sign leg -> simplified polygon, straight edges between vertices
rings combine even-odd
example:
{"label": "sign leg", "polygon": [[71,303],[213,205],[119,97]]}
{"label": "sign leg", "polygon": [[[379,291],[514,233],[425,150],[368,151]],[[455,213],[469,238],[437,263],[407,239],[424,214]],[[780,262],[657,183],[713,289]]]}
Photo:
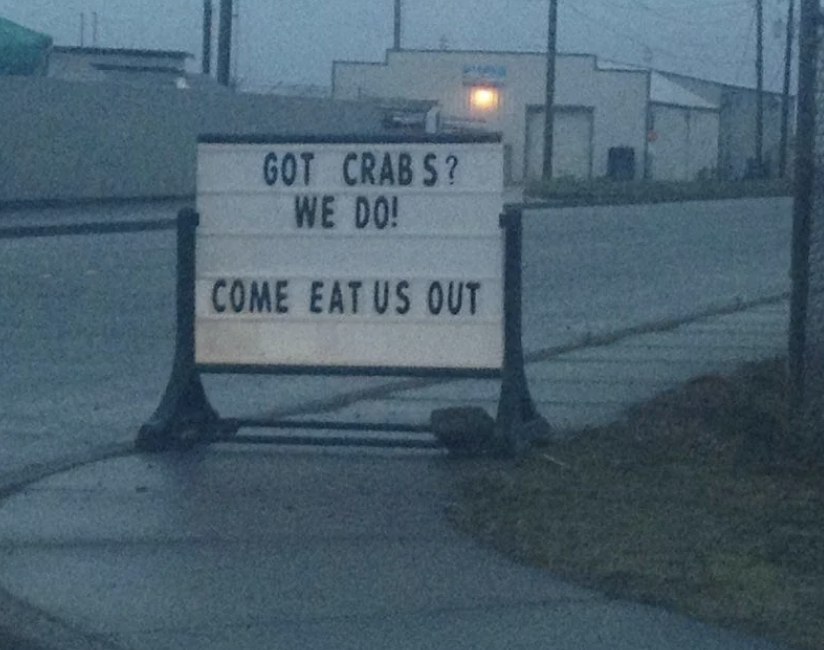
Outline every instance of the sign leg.
{"label": "sign leg", "polygon": [[209,402],[194,362],[194,323],[195,233],[198,222],[198,215],[194,210],[184,209],[178,214],[177,229],[177,278],[176,287],[177,313],[175,358],[170,379],[160,403],[153,415],[140,429],[136,441],[137,448],[143,451],[158,451],[191,447],[198,442],[208,440],[217,433],[231,433],[232,423],[221,419]]}
{"label": "sign leg", "polygon": [[173,373],[160,404],[150,419],[140,428],[136,442],[137,448],[142,451],[163,451],[173,449],[187,449],[200,442],[206,441],[215,434],[223,432],[225,422],[211,406],[205,393],[199,374],[193,371],[181,370]]}
{"label": "sign leg", "polygon": [[551,432],[550,426],[538,412],[529,392],[525,371],[522,338],[522,312],[521,308],[522,292],[521,270],[522,266],[522,210],[511,210],[501,215],[501,225],[505,230],[504,293],[504,358],[502,382],[496,421],[496,436],[501,453],[508,456],[519,457],[525,453],[531,443],[547,438]]}

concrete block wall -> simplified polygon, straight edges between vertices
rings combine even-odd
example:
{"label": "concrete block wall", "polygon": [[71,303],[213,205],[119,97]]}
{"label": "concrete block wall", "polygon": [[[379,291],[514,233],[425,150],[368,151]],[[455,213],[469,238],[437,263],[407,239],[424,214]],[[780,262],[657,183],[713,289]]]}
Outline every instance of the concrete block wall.
{"label": "concrete block wall", "polygon": [[191,196],[195,191],[196,137],[201,133],[307,134],[322,135],[382,132],[382,110],[369,103],[231,93],[221,88],[201,90],[109,84],[75,83],[49,78],[0,77],[0,205],[14,203],[173,197]]}

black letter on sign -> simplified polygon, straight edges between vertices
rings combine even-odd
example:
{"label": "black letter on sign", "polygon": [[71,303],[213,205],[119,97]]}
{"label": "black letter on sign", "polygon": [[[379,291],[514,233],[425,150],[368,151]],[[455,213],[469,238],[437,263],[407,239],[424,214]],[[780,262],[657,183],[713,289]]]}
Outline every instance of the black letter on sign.
{"label": "black letter on sign", "polygon": [[303,195],[297,195],[295,198],[295,209],[296,223],[298,228],[303,228],[305,223],[307,228],[313,228],[314,226],[318,200],[316,196],[311,197]]}
{"label": "black letter on sign", "polygon": [[409,288],[409,281],[403,280],[396,285],[396,294],[401,302],[396,308],[396,312],[400,315],[406,315],[410,310],[410,300],[406,292]]}
{"label": "black letter on sign", "polygon": [[462,305],[463,287],[463,282],[450,281],[448,288],[448,308],[451,314],[456,315],[460,313]]}
{"label": "black letter on sign", "polygon": [[374,286],[373,299],[373,303],[375,310],[378,314],[383,314],[387,311],[389,295],[389,282],[385,281],[375,281]]}
{"label": "black letter on sign", "polygon": [[281,166],[281,177],[285,186],[290,186],[294,184],[297,174],[297,161],[293,153],[289,152],[284,155]]}
{"label": "black letter on sign", "polygon": [[369,200],[364,196],[356,196],[356,207],[355,222],[356,228],[361,229],[365,228],[369,223],[371,211]]}
{"label": "black letter on sign", "polygon": [[350,186],[353,186],[357,184],[357,176],[351,176],[349,167],[350,163],[357,161],[357,154],[352,152],[346,155],[344,160],[343,169],[342,171],[345,183]]}
{"label": "black letter on sign", "polygon": [[289,309],[288,304],[285,303],[288,298],[288,294],[286,290],[288,287],[288,280],[277,280],[275,287],[276,313],[281,314],[288,313]]}
{"label": "black letter on sign", "polygon": [[481,282],[468,282],[466,286],[469,291],[470,301],[470,314],[475,315],[477,310],[476,297],[476,293],[480,290],[481,286]]}
{"label": "black letter on sign", "polygon": [[314,153],[310,152],[302,152],[300,155],[302,160],[304,161],[304,185],[307,186],[310,184],[310,163],[315,157]]}
{"label": "black letter on sign", "polygon": [[379,182],[380,186],[385,184],[394,185],[395,183],[394,171],[392,161],[391,154],[387,152],[384,154],[380,173]]}
{"label": "black letter on sign", "polygon": [[344,308],[343,295],[340,282],[336,280],[333,283],[329,308],[329,313],[331,314],[336,312],[340,314],[344,314]]}
{"label": "black letter on sign", "polygon": [[410,186],[413,182],[412,157],[408,152],[403,152],[399,154],[398,169],[398,184],[402,186]]}
{"label": "black letter on sign", "polygon": [[233,310],[236,314],[242,312],[245,305],[245,300],[246,296],[245,292],[245,288],[242,280],[237,279],[232,284],[230,291],[230,302]]}
{"label": "black letter on sign", "polygon": [[335,227],[335,223],[331,218],[334,213],[334,205],[335,197],[332,195],[324,195],[322,199],[321,219],[321,223],[324,229],[330,229]]}
{"label": "black letter on sign", "polygon": [[390,220],[390,205],[388,199],[384,196],[378,196],[375,202],[374,209],[374,222],[377,228],[381,230],[386,228]]}
{"label": "black letter on sign", "polygon": [[260,286],[257,281],[253,281],[251,285],[249,305],[250,314],[256,311],[261,312],[271,313],[272,307],[269,282],[264,280]]}
{"label": "black letter on sign", "polygon": [[433,163],[437,159],[437,155],[434,153],[429,153],[424,156],[423,163],[424,168],[428,175],[423,180],[423,184],[427,187],[433,187],[438,182],[438,173]]}
{"label": "black letter on sign", "polygon": [[277,157],[274,152],[270,152],[265,156],[263,169],[265,182],[269,185],[274,185],[277,181]]}
{"label": "black letter on sign", "polygon": [[353,315],[358,313],[358,303],[359,291],[363,283],[360,281],[354,280],[356,281],[349,281],[348,285],[351,291],[352,301],[353,306],[352,311]]}
{"label": "black letter on sign", "polygon": [[213,286],[212,295],[212,304],[215,312],[219,313],[223,313],[226,309],[226,305],[218,302],[218,290],[226,288],[227,284],[226,280],[221,278],[216,281]]}
{"label": "black letter on sign", "polygon": [[322,308],[319,304],[323,297],[321,292],[324,285],[324,281],[313,281],[311,285],[310,294],[310,313],[319,314],[323,312]]}
{"label": "black letter on sign", "polygon": [[438,315],[441,311],[443,307],[444,296],[442,287],[439,281],[434,281],[430,286],[428,293],[428,307],[431,314]]}
{"label": "black letter on sign", "polygon": [[361,184],[367,184],[367,178],[370,185],[375,185],[374,170],[376,163],[376,158],[374,154],[370,152],[364,152],[361,157]]}

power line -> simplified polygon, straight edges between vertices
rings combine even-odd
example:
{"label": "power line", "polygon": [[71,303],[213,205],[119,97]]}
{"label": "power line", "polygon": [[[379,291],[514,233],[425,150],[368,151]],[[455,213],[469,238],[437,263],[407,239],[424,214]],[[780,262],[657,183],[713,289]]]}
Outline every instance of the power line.
{"label": "power line", "polygon": [[[684,12],[685,6],[679,2],[676,11],[666,12],[652,7],[642,0],[625,0],[625,2],[599,1],[601,5],[610,9],[620,8],[629,12],[642,13],[654,20],[677,26],[691,25],[704,28],[715,25],[709,18],[694,18],[695,11]],[[743,9],[733,14],[726,12],[727,16],[734,18],[744,16],[749,8],[742,8],[740,2],[727,3],[712,4],[708,7],[704,2],[700,6],[704,8],[710,8],[717,14],[717,10],[726,7],[738,7]]]}
{"label": "power line", "polygon": [[684,9],[707,8],[712,8],[741,7],[742,4],[741,0],[729,0],[725,2],[713,2],[706,0],[697,0],[694,2],[678,2],[678,7]]}
{"label": "power line", "polygon": [[[686,56],[682,53],[678,53],[640,38],[636,35],[617,28],[614,25],[586,14],[575,6],[567,5],[568,9],[582,18],[630,41],[637,45],[662,55],[668,58],[680,61],[686,60],[701,62],[711,64],[717,64],[725,62],[715,57],[701,56],[692,55]],[[706,49],[707,45],[696,44],[692,43],[684,46]]]}
{"label": "power line", "polygon": [[749,35],[753,29],[755,24],[757,13],[756,8],[753,6],[752,11],[751,19],[745,35],[744,48],[741,55],[735,77],[736,83],[740,83],[739,78],[740,80],[741,71],[748,58],[748,52],[750,43],[749,40]]}
{"label": "power line", "polygon": [[[682,25],[686,24],[700,26],[706,26],[707,20],[685,18],[682,16],[675,17],[672,12],[665,12],[651,6],[642,0],[628,0],[632,6],[640,9],[650,15],[674,24]],[[710,7],[714,10],[727,6],[731,7],[739,5],[738,1],[726,5],[722,3],[713,3]],[[677,9],[682,10],[685,8],[683,4],[679,4]],[[745,13],[743,10],[740,15]],[[702,6],[707,7],[704,3]]]}

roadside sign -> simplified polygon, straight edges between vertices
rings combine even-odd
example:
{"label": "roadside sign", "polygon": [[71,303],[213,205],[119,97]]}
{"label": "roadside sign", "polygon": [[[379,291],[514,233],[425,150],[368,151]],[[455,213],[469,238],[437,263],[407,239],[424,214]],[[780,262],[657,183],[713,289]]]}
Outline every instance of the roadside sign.
{"label": "roadside sign", "polygon": [[195,306],[195,363],[207,367],[264,367],[322,371],[329,369],[438,370],[501,371],[504,356],[503,241],[499,220],[503,205],[503,149],[498,136],[334,139],[306,138],[237,139],[204,135],[198,144]]}

